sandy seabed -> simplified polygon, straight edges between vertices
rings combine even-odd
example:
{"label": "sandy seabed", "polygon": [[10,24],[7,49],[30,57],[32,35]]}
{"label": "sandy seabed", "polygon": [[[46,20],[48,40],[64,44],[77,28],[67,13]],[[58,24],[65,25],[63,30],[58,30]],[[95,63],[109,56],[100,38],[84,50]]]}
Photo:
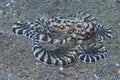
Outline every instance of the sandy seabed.
{"label": "sandy seabed", "polygon": [[[120,0],[0,0],[0,80],[120,80],[120,51],[119,53],[120,47]],[[61,70],[60,72],[59,67],[52,67],[44,65],[36,60],[35,59],[32,53],[31,48],[31,40],[27,39],[24,37],[20,36],[16,36],[16,35],[12,33],[11,28],[12,24],[16,21],[21,20],[28,22],[26,21],[32,21],[39,17],[43,16],[47,17],[56,16],[68,16],[76,14],[78,12],[83,12],[91,14],[96,17],[98,22],[104,25],[105,28],[111,28],[111,29],[113,33],[113,39],[105,42],[105,45],[110,55],[108,59],[102,60],[92,64],[86,64],[79,61],[78,61],[73,65],[67,68],[64,68],[62,72]]]}

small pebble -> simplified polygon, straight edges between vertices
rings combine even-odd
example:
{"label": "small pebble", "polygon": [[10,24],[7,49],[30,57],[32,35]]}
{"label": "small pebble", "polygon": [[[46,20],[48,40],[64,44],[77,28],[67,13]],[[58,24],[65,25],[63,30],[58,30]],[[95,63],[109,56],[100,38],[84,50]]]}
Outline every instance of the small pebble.
{"label": "small pebble", "polygon": [[120,22],[119,21],[118,26],[120,26]]}
{"label": "small pebble", "polygon": [[4,6],[8,6],[6,7],[10,6],[10,3],[8,3]]}
{"label": "small pebble", "polygon": [[119,63],[116,63],[116,66],[119,67],[120,65]]}
{"label": "small pebble", "polygon": [[120,70],[118,70],[118,74],[120,77]]}
{"label": "small pebble", "polygon": [[63,67],[60,67],[59,70],[62,71],[63,69]]}
{"label": "small pebble", "polygon": [[97,79],[101,78],[95,74],[94,73],[94,77]]}
{"label": "small pebble", "polygon": [[4,11],[0,9],[0,14],[4,13],[2,12]]}

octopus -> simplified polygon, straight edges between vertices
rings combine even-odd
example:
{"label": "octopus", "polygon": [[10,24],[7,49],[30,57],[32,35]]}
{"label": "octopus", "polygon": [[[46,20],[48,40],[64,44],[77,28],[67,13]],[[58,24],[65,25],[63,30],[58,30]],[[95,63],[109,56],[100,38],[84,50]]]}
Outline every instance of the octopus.
{"label": "octopus", "polygon": [[96,22],[96,19],[89,14],[87,14],[83,13],[81,18],[77,16],[75,17],[60,17],[62,16],[47,18],[39,18],[34,21],[28,22],[18,21],[13,24],[12,28],[12,32],[18,35],[24,36],[32,40],[32,51],[36,59],[43,63],[48,65],[59,66],[68,66],[73,64],[78,60],[84,63],[93,63],[103,59],[106,59],[108,56],[108,52],[105,47],[104,48],[103,42],[109,38],[110,39],[113,37],[110,29],[105,29],[103,26]]}

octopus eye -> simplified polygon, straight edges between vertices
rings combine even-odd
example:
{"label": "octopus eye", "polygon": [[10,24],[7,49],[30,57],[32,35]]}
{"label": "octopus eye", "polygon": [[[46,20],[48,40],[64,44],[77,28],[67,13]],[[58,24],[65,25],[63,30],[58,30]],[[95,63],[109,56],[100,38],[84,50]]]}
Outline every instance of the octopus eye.
{"label": "octopus eye", "polygon": [[85,63],[89,63],[98,62],[96,61],[100,60],[104,59],[108,57],[108,55],[107,51],[106,51],[104,46],[98,43],[90,43],[92,44],[88,44],[87,47],[82,47],[84,48],[80,50],[78,54],[78,57],[80,61]]}

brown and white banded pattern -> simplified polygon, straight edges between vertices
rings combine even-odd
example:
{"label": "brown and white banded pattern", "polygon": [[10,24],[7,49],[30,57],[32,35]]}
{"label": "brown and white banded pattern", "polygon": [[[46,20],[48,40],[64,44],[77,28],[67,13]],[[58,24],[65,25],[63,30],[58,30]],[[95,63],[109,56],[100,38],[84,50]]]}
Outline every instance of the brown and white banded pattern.
{"label": "brown and white banded pattern", "polygon": [[[77,16],[72,18],[56,17],[46,19],[42,18],[39,18],[32,22],[25,23],[21,21],[15,22],[12,28],[12,30],[13,32],[18,35],[22,35],[31,39],[32,41],[32,49],[33,53],[38,60],[46,64],[53,65],[58,66],[56,65],[63,66],[67,66],[75,62],[77,58],[82,62],[87,63],[91,63],[96,62],[99,60],[100,60],[104,59],[108,57],[108,53],[104,46],[103,46],[101,42],[102,42],[108,38],[112,38],[112,33],[110,29],[106,29],[101,25],[95,22],[95,18],[88,14],[83,14],[82,18],[81,19]],[[53,48],[49,46],[52,45],[57,45],[59,44],[61,46],[54,48],[56,49],[51,49]],[[49,49],[43,45],[47,45],[46,44],[51,48]],[[72,44],[72,46],[67,46],[68,44]],[[85,46],[83,46],[83,43],[85,43]],[[85,47],[86,46],[88,47]]]}

